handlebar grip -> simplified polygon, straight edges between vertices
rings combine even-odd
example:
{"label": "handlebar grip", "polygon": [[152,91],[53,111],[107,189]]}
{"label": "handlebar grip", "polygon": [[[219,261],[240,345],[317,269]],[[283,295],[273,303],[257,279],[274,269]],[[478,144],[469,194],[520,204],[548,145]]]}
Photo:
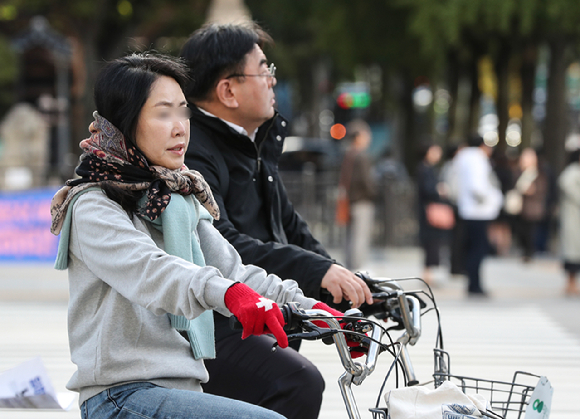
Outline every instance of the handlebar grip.
{"label": "handlebar grip", "polygon": [[[295,318],[294,314],[298,312],[299,308],[299,304],[291,302],[283,305],[280,309],[282,313],[284,321],[284,329],[288,330],[294,327],[293,320]],[[232,330],[243,330],[243,326],[236,316],[232,315],[229,319],[229,325]]]}

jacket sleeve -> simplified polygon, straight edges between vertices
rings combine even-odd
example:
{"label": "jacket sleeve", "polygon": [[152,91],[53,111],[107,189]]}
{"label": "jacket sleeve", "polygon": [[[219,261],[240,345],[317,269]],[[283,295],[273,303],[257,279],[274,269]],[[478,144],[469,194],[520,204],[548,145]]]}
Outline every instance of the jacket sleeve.
{"label": "jacket sleeve", "polygon": [[224,276],[232,280],[242,282],[249,286],[261,295],[282,304],[292,301],[300,303],[302,307],[308,309],[318,302],[310,298],[306,298],[296,282],[292,280],[281,280],[278,276],[268,273],[263,269],[254,265],[244,265],[239,255],[235,249],[208,220],[201,220],[198,226],[201,247],[206,263],[219,269]]}
{"label": "jacket sleeve", "polygon": [[[219,150],[208,151],[199,149],[194,153],[188,152],[186,164],[201,173],[210,186],[220,210],[220,220],[214,224],[226,240],[230,242],[240,255],[244,264],[251,264],[259,266],[269,273],[274,274],[284,279],[295,279],[305,295],[320,300],[320,283],[333,262],[327,255],[319,254],[314,251],[305,249],[295,244],[284,244],[273,242],[263,242],[239,231],[228,218],[228,214],[223,197],[227,192],[229,184],[229,173],[225,164],[219,158]],[[289,230],[294,229],[296,233],[305,223],[299,218],[294,218],[290,214],[285,222],[289,224]],[[294,232],[293,242],[307,243],[305,239],[298,237]],[[309,243],[312,249],[317,248],[316,244]],[[298,217],[292,208],[295,217]],[[284,211],[290,211],[286,207]]]}
{"label": "jacket sleeve", "polygon": [[284,185],[281,179],[279,177],[277,181],[282,212],[283,227],[288,239],[289,243],[296,245],[303,249],[309,250],[322,256],[328,259],[332,259],[330,256],[320,242],[314,238],[307,224],[303,219],[296,211],[293,205],[289,199]]}

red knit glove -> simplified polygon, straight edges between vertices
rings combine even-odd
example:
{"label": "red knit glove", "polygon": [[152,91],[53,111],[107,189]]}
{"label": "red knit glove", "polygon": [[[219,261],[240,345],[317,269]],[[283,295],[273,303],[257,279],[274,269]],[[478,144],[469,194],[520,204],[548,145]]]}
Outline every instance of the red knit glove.
{"label": "red knit glove", "polygon": [[243,327],[242,339],[245,339],[251,335],[273,334],[281,348],[286,348],[288,344],[287,336],[283,329],[285,324],[282,313],[277,304],[273,301],[263,297],[245,284],[241,283],[235,283],[226,292],[224,298],[225,304],[231,313],[237,317]]}
{"label": "red knit glove", "polygon": [[[326,304],[322,302],[317,302],[313,307],[313,309],[318,309],[326,311],[332,315],[336,317],[340,324],[343,329],[346,323],[340,321],[344,315],[344,313],[330,307]],[[352,341],[349,337],[349,333],[345,333],[345,338],[347,342],[348,347],[351,348],[351,358],[357,358],[365,355],[365,352],[358,351],[354,348],[360,347],[360,343]],[[319,320],[317,321],[313,321],[314,324],[320,327],[328,328],[328,325],[324,322]]]}

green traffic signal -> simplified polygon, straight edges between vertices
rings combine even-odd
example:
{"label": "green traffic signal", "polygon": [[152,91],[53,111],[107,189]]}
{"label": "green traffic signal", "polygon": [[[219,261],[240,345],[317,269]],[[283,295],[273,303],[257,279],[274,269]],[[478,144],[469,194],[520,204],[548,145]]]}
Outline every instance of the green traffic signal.
{"label": "green traffic signal", "polygon": [[344,109],[357,108],[367,108],[370,104],[370,94],[366,92],[342,92],[337,98],[337,103],[340,107]]}

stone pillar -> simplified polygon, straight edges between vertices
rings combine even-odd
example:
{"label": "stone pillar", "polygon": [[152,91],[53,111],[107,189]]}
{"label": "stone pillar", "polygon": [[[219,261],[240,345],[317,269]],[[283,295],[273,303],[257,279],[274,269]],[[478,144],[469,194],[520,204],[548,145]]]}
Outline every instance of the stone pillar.
{"label": "stone pillar", "polygon": [[18,190],[44,186],[47,167],[47,162],[46,158],[48,145],[48,125],[44,117],[31,105],[27,103],[19,103],[12,107],[0,124],[0,138],[2,142],[2,147],[0,151],[0,189],[7,190]]}
{"label": "stone pillar", "polygon": [[249,10],[242,0],[212,0],[209,6],[206,21],[209,22],[221,24],[246,22],[251,20],[251,15]]}

